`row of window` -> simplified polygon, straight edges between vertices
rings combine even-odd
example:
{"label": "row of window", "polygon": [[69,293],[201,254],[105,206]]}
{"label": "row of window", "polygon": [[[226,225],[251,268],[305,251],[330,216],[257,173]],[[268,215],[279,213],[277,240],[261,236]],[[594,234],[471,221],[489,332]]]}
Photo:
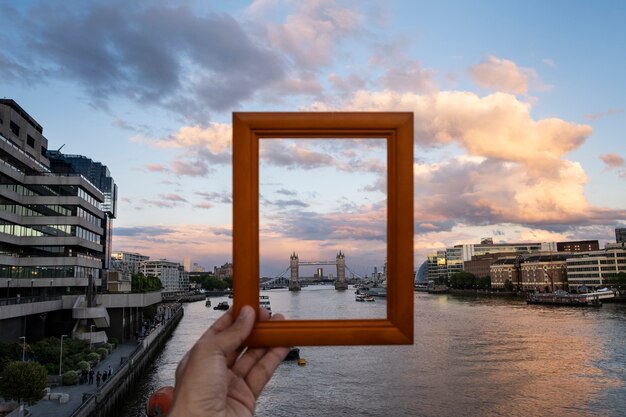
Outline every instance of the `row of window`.
{"label": "row of window", "polygon": [[0,255],[11,256],[18,258],[43,257],[73,257],[81,258],[93,261],[101,261],[102,257],[96,252],[89,251],[82,248],[77,248],[81,251],[77,251],[75,248],[64,246],[26,246],[26,247],[8,244],[9,243],[0,242]]}
{"label": "row of window", "polygon": [[0,221],[0,233],[3,233],[19,237],[44,237],[51,236],[60,237],[75,236],[90,241],[94,243],[101,244],[101,236],[85,229],[79,226],[71,225],[39,225],[25,226],[13,224],[5,221]]}
{"label": "row of window", "polygon": [[37,185],[32,187],[37,187],[41,192],[37,193],[31,188],[24,186],[5,176],[0,179],[0,187],[14,192],[23,196],[78,196],[93,206],[100,208],[100,203],[97,199],[82,188],[75,186],[58,186],[52,185],[48,186],[44,185]]}
{"label": "row of window", "polygon": [[101,219],[81,207],[75,207],[74,210],[70,207],[61,205],[28,205],[26,206],[13,203],[6,199],[0,198],[0,211],[4,211],[24,217],[62,216],[76,216],[84,219],[90,223],[99,226],[101,225]]}
{"label": "row of window", "polygon": [[0,265],[0,278],[31,279],[58,278],[88,278],[91,274],[95,279],[100,278],[100,269],[75,266],[63,266],[59,267],[55,266],[46,266],[26,267],[18,266]]}

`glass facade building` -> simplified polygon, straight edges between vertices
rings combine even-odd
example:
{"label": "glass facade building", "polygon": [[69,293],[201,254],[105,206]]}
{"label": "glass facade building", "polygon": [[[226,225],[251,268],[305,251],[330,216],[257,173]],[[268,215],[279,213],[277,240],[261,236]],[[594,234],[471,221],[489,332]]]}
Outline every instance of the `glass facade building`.
{"label": "glass facade building", "polygon": [[77,170],[57,172],[48,159],[47,142],[40,125],[12,100],[2,99],[0,103],[0,286],[6,287],[5,296],[46,295],[70,291],[84,291],[90,276],[96,279],[96,285],[100,284],[108,262],[107,254],[110,249],[110,220],[114,215],[115,186],[112,181],[111,207],[106,205],[107,201],[101,187]]}

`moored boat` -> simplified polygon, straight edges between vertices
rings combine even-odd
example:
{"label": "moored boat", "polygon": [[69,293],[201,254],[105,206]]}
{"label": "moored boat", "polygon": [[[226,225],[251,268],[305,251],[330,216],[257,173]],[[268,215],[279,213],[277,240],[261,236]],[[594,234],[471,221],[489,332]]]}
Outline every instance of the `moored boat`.
{"label": "moored boat", "polygon": [[562,290],[558,290],[552,293],[532,293],[528,295],[527,304],[551,305],[556,306],[584,307],[591,306],[599,307],[601,304],[599,295],[596,293],[570,294]]}
{"label": "moored boat", "polygon": [[229,305],[227,301],[223,301],[218,304],[218,305],[213,308],[215,310],[227,310],[229,309]]}

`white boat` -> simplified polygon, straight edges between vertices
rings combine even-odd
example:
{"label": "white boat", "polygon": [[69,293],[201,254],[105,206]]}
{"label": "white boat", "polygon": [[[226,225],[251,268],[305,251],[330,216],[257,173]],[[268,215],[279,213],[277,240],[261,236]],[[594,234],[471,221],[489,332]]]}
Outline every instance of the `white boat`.
{"label": "white boat", "polygon": [[362,294],[357,294],[355,298],[355,301],[360,302],[364,302],[366,297],[366,295]]}
{"label": "white boat", "polygon": [[269,297],[270,296],[262,295],[259,298],[259,306],[269,311],[271,315],[271,307]]}

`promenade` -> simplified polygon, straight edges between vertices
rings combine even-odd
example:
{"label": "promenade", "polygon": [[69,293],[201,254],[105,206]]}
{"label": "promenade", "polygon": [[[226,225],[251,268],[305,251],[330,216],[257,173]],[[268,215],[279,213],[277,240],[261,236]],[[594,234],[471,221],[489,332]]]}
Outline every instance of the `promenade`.
{"label": "promenade", "polygon": [[[62,404],[57,400],[41,400],[33,406],[26,407],[30,410],[32,417],[56,417],[71,416],[81,405],[83,401],[83,394],[93,394],[114,378],[110,378],[103,384],[102,382],[98,388],[95,381],[92,385],[85,384],[69,385],[64,385],[51,388],[51,393],[56,393],[69,394],[69,401]],[[94,372],[107,372],[110,366],[113,376],[122,365],[122,360],[128,358],[138,347],[139,343],[131,344],[120,344],[102,361],[94,368]]]}

